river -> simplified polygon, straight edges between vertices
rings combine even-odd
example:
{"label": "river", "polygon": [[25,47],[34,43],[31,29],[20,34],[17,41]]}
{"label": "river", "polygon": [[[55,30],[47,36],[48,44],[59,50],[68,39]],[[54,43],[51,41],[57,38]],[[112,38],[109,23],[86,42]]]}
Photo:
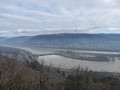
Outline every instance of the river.
{"label": "river", "polygon": [[49,66],[50,65],[52,65],[52,67],[59,67],[65,69],[69,69],[74,68],[79,66],[83,68],[86,68],[87,66],[88,70],[96,71],[100,71],[99,72],[101,71],[112,72],[120,72],[120,59],[119,61],[117,57],[113,63],[113,61],[109,62],[104,62],[94,61],[90,61],[80,60],[68,58],[62,56],[56,55],[47,55],[45,56],[39,56],[38,61],[41,62],[43,60],[45,64]]}
{"label": "river", "polygon": [[[38,61],[41,62],[43,60],[45,64],[49,66],[50,65],[52,65],[54,67],[59,67],[65,69],[69,69],[80,66],[80,67],[85,68],[87,67],[89,70],[97,71],[101,72],[99,71],[115,72],[119,72],[120,74],[120,60],[117,58],[115,58],[115,61],[106,62],[94,61],[76,60],[78,59],[67,58],[62,56],[56,55],[47,55],[45,56],[39,56]],[[18,48],[23,49],[31,52],[31,53],[39,55],[44,54],[50,53],[56,51],[55,49],[45,48],[29,47],[15,47]],[[108,52],[92,51],[85,51],[77,50],[76,52],[92,53],[96,53],[107,54],[120,54],[120,52]],[[58,48],[57,50],[59,50]]]}

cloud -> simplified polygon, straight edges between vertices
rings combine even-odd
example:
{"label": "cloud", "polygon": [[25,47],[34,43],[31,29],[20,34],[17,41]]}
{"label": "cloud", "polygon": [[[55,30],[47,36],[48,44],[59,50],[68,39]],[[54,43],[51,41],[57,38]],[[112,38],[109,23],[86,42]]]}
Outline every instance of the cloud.
{"label": "cloud", "polygon": [[33,29],[18,29],[19,34],[20,33],[25,32],[30,32],[35,30]]}
{"label": "cloud", "polygon": [[[10,34],[14,36],[15,35],[25,35],[28,33],[30,33],[30,35],[34,34],[52,33],[71,32],[82,33],[80,32],[86,33],[107,32],[107,31],[116,33],[117,32],[119,31],[120,25],[119,26],[120,22],[120,4],[119,6],[120,1],[118,0],[13,0],[0,0],[0,31],[3,32],[9,31]],[[93,29],[95,28],[93,27],[101,27],[99,28]],[[8,36],[7,32],[5,35]]]}
{"label": "cloud", "polygon": [[8,34],[10,32],[8,31],[0,31],[0,34]]}

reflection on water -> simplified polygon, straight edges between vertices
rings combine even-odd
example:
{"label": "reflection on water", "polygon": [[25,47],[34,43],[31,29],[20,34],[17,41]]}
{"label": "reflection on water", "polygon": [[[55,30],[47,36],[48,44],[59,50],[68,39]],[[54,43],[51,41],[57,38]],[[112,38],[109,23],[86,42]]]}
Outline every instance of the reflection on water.
{"label": "reflection on water", "polygon": [[85,68],[87,67],[89,70],[97,71],[101,71],[116,72],[120,72],[120,60],[119,60],[116,58],[114,62],[110,61],[112,62],[105,62],[91,61],[80,60],[68,58],[62,56],[56,55],[49,55],[45,56],[39,56],[39,61],[44,60],[44,63],[47,65],[52,65],[54,67],[58,67],[62,68],[67,69],[73,68],[79,66]]}

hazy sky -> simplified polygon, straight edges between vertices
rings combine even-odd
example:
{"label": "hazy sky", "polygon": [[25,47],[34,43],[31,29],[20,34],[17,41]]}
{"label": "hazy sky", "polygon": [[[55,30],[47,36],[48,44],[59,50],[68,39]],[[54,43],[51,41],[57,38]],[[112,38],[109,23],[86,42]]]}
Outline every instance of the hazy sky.
{"label": "hazy sky", "polygon": [[29,35],[41,34],[52,33],[63,33],[67,32],[82,33],[120,33],[120,0],[0,0],[0,36],[10,36]]}

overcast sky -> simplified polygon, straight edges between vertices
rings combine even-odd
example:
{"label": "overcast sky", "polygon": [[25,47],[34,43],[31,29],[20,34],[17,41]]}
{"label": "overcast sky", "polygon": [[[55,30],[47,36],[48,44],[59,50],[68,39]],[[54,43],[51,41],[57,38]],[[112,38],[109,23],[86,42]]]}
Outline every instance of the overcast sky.
{"label": "overcast sky", "polygon": [[45,34],[52,33],[120,33],[120,0],[0,0],[0,36],[12,36],[31,35]]}

